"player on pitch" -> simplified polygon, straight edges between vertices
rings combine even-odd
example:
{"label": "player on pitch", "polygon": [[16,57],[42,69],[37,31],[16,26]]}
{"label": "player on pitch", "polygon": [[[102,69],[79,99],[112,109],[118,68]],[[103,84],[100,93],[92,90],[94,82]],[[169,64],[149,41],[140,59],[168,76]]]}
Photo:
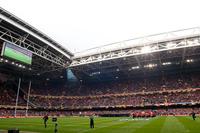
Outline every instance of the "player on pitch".
{"label": "player on pitch", "polygon": [[45,128],[47,128],[48,115],[46,115],[43,117]]}

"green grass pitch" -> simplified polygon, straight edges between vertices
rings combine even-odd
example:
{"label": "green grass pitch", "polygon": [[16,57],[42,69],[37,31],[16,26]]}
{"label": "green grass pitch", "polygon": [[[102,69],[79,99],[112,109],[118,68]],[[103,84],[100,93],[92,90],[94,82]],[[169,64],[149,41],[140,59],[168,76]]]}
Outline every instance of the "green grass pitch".
{"label": "green grass pitch", "polygon": [[[167,116],[169,117],[161,117],[151,118],[148,120],[132,120],[132,118],[119,118],[115,117],[111,118],[96,117],[95,120],[95,128],[90,130],[89,125],[89,118],[87,117],[72,117],[58,118],[58,133],[200,133],[200,118],[197,118],[194,122],[191,117],[171,116]],[[26,133],[34,132],[41,133],[53,133],[54,131],[54,125],[51,121],[51,119],[48,120],[48,127],[45,129],[41,118],[21,118],[19,119],[0,119],[0,133],[3,132],[2,133],[6,130],[10,128],[19,128],[21,132],[22,131],[26,131]]]}

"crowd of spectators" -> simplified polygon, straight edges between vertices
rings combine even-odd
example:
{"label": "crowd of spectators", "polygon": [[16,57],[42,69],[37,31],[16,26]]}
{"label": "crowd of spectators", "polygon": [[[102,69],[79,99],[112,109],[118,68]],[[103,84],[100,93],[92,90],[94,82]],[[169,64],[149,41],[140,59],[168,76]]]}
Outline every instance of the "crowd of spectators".
{"label": "crowd of spectators", "polygon": [[177,92],[168,92],[160,93],[142,94],[122,95],[116,95],[100,97],[99,96],[93,97],[43,97],[39,96],[33,97],[30,98],[30,101],[36,105],[43,107],[85,107],[90,106],[88,107],[93,107],[108,106],[106,107],[115,106],[130,106],[128,105],[135,106],[156,105],[162,104],[167,105],[172,104],[191,103],[200,103],[200,98],[199,100],[200,94],[200,90],[192,90],[189,92],[181,92],[183,91]]}
{"label": "crowd of spectators", "polygon": [[[16,91],[11,88],[7,87],[8,86],[3,83],[0,83],[0,105],[11,105],[9,106],[15,105],[16,101],[16,96],[17,98]],[[18,105],[25,105],[25,102],[22,97],[19,97],[18,100]]]}
{"label": "crowd of spectators", "polygon": [[172,76],[141,79],[125,81],[100,84],[90,85],[91,86],[84,85],[77,88],[53,89],[32,89],[32,93],[30,99],[31,102],[38,106],[47,107],[91,107],[108,106],[106,107],[113,106],[125,106],[129,105],[134,106],[139,106],[152,105],[163,104],[167,105],[171,104],[190,103],[200,102],[199,95],[200,97],[200,76],[196,75],[186,75],[185,77],[179,78],[182,76],[172,75]]}
{"label": "crowd of spectators", "polygon": [[14,105],[15,101],[16,96],[15,98],[14,96],[16,95],[13,96],[12,94],[16,94],[12,91],[14,90],[8,89],[3,88],[5,87],[0,87],[0,93],[1,91],[0,96],[0,100],[1,98],[0,103],[0,105]]}
{"label": "crowd of spectators", "polygon": [[72,88],[65,86],[54,87],[50,86],[47,85],[46,87],[42,86],[37,86],[32,89],[31,90],[31,94],[48,95],[61,96],[76,96],[101,95],[112,94],[125,93],[140,92],[144,91],[145,92],[149,91],[168,90],[184,89],[189,88],[196,88],[200,87],[200,78],[198,75],[194,75],[190,76],[191,75],[182,76],[173,75],[169,76],[157,77],[149,78],[149,77],[142,79],[139,78],[126,81],[118,81],[106,83],[102,83],[86,85],[81,85],[77,87],[73,88]]}
{"label": "crowd of spectators", "polygon": [[[44,85],[39,86],[33,84],[32,89],[31,87],[30,104],[28,105],[34,106],[34,108],[40,107],[49,108],[58,108],[60,109],[65,108],[104,107],[134,106],[132,107],[142,106],[169,105],[174,104],[172,105],[189,104],[200,103],[200,76],[192,74],[194,75],[189,75],[179,76],[175,75],[159,77],[154,77],[134,80],[112,82],[108,83],[103,83],[86,85],[80,85],[77,87],[73,88],[63,85],[56,86]],[[0,105],[4,105],[15,106],[16,94],[16,89],[10,88],[2,83],[0,81]],[[24,93],[24,97],[20,96],[18,104],[20,106],[26,106],[27,94],[28,93]],[[32,111],[32,115],[42,115],[46,113],[45,111]],[[12,110],[0,110],[1,114],[6,114],[13,113]],[[176,112],[176,110],[179,114],[183,114],[186,112],[175,109],[173,111],[171,108],[172,113]],[[158,114],[162,115],[165,110],[157,110]],[[21,88],[22,92],[23,92],[27,92],[27,89]],[[63,114],[68,115],[61,111],[61,112],[57,114]],[[24,111],[20,111],[22,112],[18,114],[24,114]],[[96,112],[97,114],[100,112]],[[74,112],[69,113],[70,114]]]}

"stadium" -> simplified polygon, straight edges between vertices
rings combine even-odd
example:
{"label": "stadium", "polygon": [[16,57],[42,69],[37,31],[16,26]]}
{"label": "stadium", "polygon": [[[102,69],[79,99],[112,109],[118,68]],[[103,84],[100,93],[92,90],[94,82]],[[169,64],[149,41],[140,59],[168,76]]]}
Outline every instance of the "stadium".
{"label": "stadium", "polygon": [[[184,132],[191,133],[198,133],[200,129],[199,125],[200,121],[198,117],[200,113],[200,28],[198,27],[168,32],[117,42],[86,50],[82,52],[72,53],[67,49],[50,37],[4,9],[0,7],[0,52],[1,50],[0,62],[0,132],[45,133],[57,132],[62,133],[81,133],[85,132],[106,133],[110,132],[115,133],[119,133],[123,132],[128,133],[180,133]],[[45,129],[43,120],[44,116],[48,117],[47,126]],[[90,119],[94,120],[94,128],[90,128]]]}

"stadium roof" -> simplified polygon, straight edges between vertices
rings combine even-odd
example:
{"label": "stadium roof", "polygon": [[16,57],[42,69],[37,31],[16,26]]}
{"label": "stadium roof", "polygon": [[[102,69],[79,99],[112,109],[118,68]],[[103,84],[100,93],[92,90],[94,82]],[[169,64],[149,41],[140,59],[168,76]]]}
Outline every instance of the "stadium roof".
{"label": "stadium roof", "polygon": [[140,46],[145,46],[153,43],[157,43],[167,41],[175,40],[188,37],[191,36],[199,35],[200,33],[200,28],[198,27],[173,31],[156,34],[133,39],[125,40],[122,41],[109,44],[93,48],[83,51],[75,53],[74,54],[68,50],[51,38],[37,29],[22,20],[11,13],[0,7],[0,17],[26,31],[37,38],[46,43],[53,48],[64,55],[69,58],[73,58],[71,59],[74,60],[91,56],[110,52]]}
{"label": "stadium roof", "polygon": [[81,82],[92,82],[114,80],[118,80],[123,79],[140,77],[162,75],[164,72],[165,74],[186,72],[199,70],[199,65],[200,60],[199,56],[200,50],[200,27],[194,28],[186,29],[158,34],[145,37],[127,40],[99,47],[75,54],[74,58],[71,63],[70,67]]}
{"label": "stadium roof", "polygon": [[34,36],[42,41],[46,43],[50,46],[54,48],[56,50],[69,58],[74,55],[68,50],[51,38],[37,29],[25,22],[11,13],[0,7],[0,18],[5,20],[22,29]]}
{"label": "stadium roof", "polygon": [[[194,27],[196,28],[185,29],[174,31],[157,34],[152,35],[139,38],[132,39],[114,43],[91,49],[83,51],[84,52],[75,53],[71,67],[81,65],[108,60],[119,58],[129,57],[134,55],[143,54],[155,52],[171,49],[175,49],[185,47],[191,47],[195,45],[199,45],[199,43],[191,42],[188,43],[183,41],[187,40],[186,39],[195,37],[200,36],[200,28],[198,27]],[[179,40],[183,40],[180,43]],[[188,44],[191,43],[193,44]]]}
{"label": "stadium roof", "polygon": [[[30,34],[23,43],[30,43],[30,46],[24,48],[29,49],[35,42],[35,47],[32,49],[38,48],[38,51],[33,51],[36,56],[33,55],[33,63],[30,71],[31,75],[35,74],[37,76],[43,75],[49,79],[51,72],[53,77],[55,75],[63,77],[63,73],[65,73],[65,68],[70,65],[70,67],[78,78],[78,79],[95,80],[102,80],[111,79],[113,80],[122,78],[133,77],[136,75],[143,75],[149,72],[154,72],[151,70],[161,71],[165,70],[166,66],[175,70],[186,68],[195,68],[199,67],[200,35],[200,29],[199,27],[169,32],[147,36],[144,37],[126,40],[98,47],[81,52],[73,54],[58,43],[46,35],[10,13],[1,8],[0,9],[0,31],[0,38],[6,34],[6,28],[12,32],[14,37],[10,39],[19,39],[26,33]],[[7,63],[4,63],[6,68],[8,67]],[[46,51],[46,53],[39,53]],[[157,67],[159,69],[152,69]],[[9,33],[7,37],[10,37]],[[189,66],[190,64],[195,66]],[[17,42],[18,40],[12,41]],[[55,64],[50,64],[53,62]],[[20,35],[18,36],[19,31]]]}
{"label": "stadium roof", "polygon": [[144,46],[153,43],[157,43],[163,41],[165,41],[176,40],[180,38],[184,38],[189,36],[193,36],[196,34],[200,35],[200,27],[193,27],[195,28],[184,29],[173,31],[156,34],[151,35],[137,38],[129,39],[130,40],[125,40],[118,42],[113,43],[93,48],[79,52],[75,53],[74,56],[75,59],[78,58],[84,57],[101,53],[103,53],[117,50],[122,49],[131,48],[129,47]]}
{"label": "stadium roof", "polygon": [[71,58],[73,54],[61,45],[46,35],[35,28],[31,26],[19,18],[5,10],[0,7],[0,48],[1,50],[5,43],[6,42],[22,48],[28,50],[33,53],[31,66],[30,64],[23,63],[17,60],[13,60],[13,59],[2,56],[0,58],[0,71],[3,72],[14,75],[23,76],[34,76],[40,78],[54,79],[58,77],[64,77],[66,67],[68,67],[71,62]]}

